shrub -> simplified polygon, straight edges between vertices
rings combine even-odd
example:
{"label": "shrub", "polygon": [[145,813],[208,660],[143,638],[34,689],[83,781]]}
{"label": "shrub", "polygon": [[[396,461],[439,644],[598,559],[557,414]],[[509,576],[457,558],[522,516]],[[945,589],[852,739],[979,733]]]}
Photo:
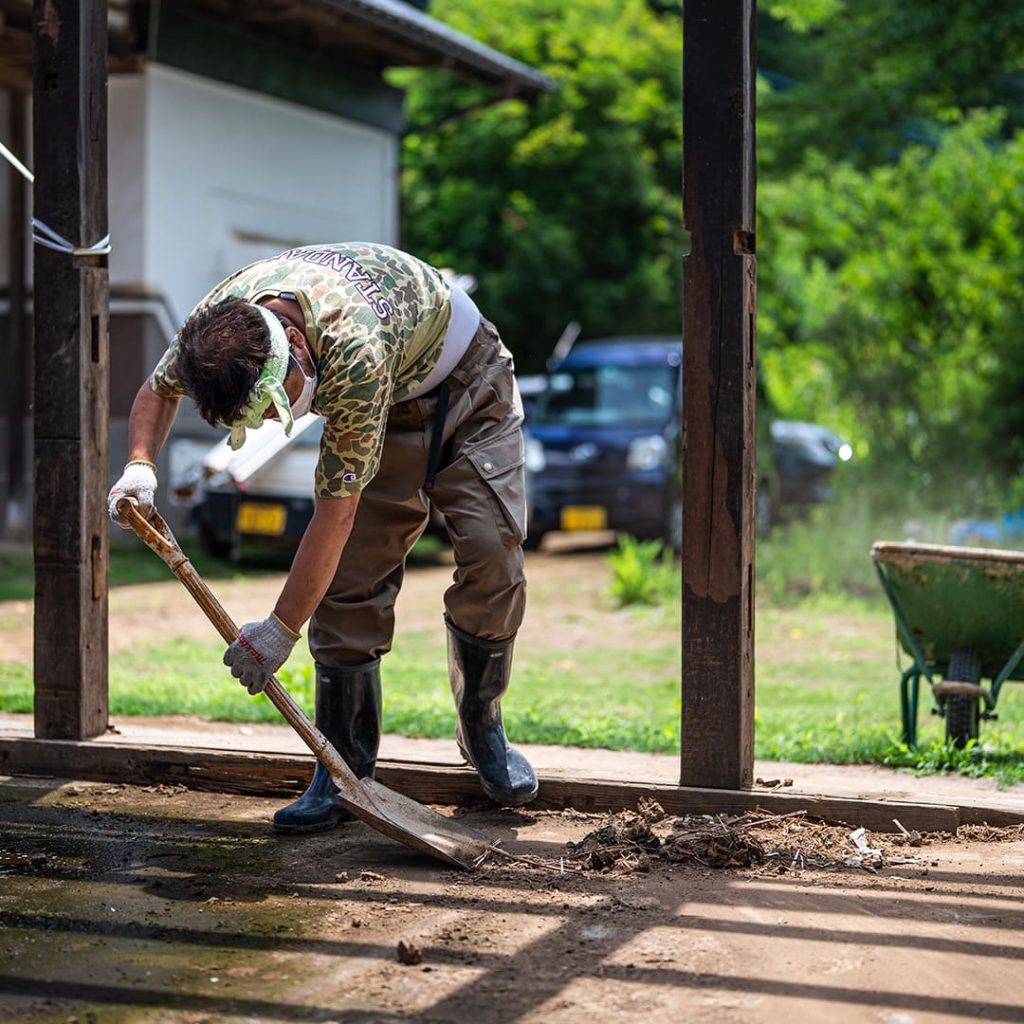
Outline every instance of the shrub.
{"label": "shrub", "polygon": [[659,605],[677,592],[678,569],[671,558],[666,558],[664,544],[659,540],[640,541],[626,534],[620,534],[617,539],[617,547],[609,553],[606,560],[612,571],[611,594],[620,607],[635,605]]}

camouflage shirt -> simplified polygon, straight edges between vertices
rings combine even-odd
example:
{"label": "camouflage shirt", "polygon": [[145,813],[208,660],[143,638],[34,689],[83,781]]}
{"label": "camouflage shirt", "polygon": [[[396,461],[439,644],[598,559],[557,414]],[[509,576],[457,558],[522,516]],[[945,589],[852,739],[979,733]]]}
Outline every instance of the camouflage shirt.
{"label": "camouflage shirt", "polygon": [[[451,315],[450,289],[438,271],[409,255],[383,244],[345,243],[300,247],[247,266],[216,286],[195,309],[235,296],[252,302],[290,292],[303,310],[306,336],[315,357],[318,379],[313,409],[325,418],[314,492],[321,497],[349,496],[363,489],[377,471],[389,406],[409,395],[424,381],[440,357]],[[175,338],[152,374],[151,387],[166,398],[185,394],[175,373],[177,342]]]}

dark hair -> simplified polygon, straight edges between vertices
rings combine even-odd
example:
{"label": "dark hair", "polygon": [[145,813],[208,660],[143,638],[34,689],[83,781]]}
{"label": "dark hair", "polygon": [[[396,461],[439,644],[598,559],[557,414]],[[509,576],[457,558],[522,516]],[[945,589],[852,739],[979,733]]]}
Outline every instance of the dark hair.
{"label": "dark hair", "polygon": [[228,298],[214,305],[202,308],[187,319],[178,335],[179,351],[176,363],[177,374],[184,390],[191,396],[203,418],[212,425],[229,425],[237,419],[270,353],[270,334],[262,314],[253,306],[239,298]]}

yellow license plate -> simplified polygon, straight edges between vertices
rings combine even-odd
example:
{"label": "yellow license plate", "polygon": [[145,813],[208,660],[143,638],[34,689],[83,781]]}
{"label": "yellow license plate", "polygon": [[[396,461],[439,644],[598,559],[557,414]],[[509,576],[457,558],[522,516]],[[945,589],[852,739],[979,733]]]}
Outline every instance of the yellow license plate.
{"label": "yellow license plate", "polygon": [[285,505],[244,502],[239,505],[236,522],[238,530],[243,533],[277,536],[284,534],[287,517],[287,510]]}
{"label": "yellow license plate", "polygon": [[561,529],[565,531],[604,530],[607,526],[607,513],[605,508],[600,506],[567,506],[561,509],[560,517]]}

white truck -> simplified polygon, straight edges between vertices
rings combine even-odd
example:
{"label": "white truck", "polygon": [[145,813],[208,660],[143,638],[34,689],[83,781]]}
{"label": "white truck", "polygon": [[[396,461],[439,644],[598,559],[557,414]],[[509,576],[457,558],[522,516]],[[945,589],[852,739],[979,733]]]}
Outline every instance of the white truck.
{"label": "white truck", "polygon": [[238,559],[244,539],[295,547],[313,513],[314,479],[324,419],[311,412],[296,421],[290,438],[285,436],[279,421],[269,419],[259,430],[249,430],[243,448],[232,452],[226,436],[211,447],[209,442],[186,438],[173,441],[168,451],[171,503],[187,509],[203,550],[212,555]]}

